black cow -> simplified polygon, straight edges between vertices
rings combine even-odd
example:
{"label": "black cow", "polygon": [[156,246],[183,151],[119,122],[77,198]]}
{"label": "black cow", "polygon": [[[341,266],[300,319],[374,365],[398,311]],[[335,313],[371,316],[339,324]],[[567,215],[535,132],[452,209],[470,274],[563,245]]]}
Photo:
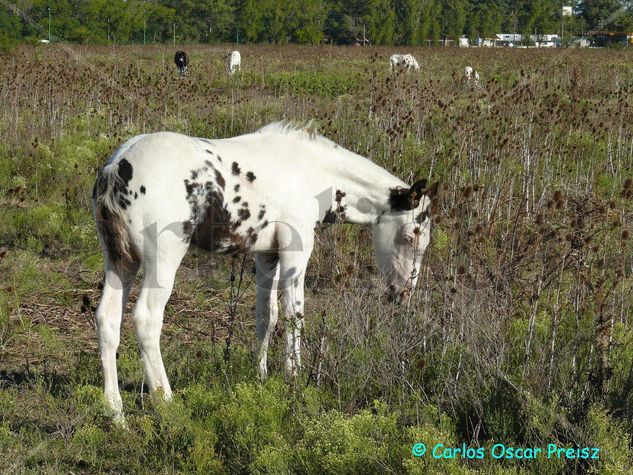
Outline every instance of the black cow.
{"label": "black cow", "polygon": [[186,74],[188,62],[188,58],[187,54],[183,51],[180,50],[175,53],[174,61],[178,69],[180,77],[184,77]]}

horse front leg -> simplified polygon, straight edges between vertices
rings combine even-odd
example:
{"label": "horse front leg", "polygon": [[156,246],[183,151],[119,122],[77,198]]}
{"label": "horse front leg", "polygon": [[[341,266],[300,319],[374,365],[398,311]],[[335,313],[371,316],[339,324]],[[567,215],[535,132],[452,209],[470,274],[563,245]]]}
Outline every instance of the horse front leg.
{"label": "horse front leg", "polygon": [[307,249],[290,252],[281,257],[281,277],[283,284],[283,300],[285,313],[284,317],[285,335],[286,344],[285,349],[285,374],[287,380],[294,381],[298,375],[301,364],[301,334],[304,324],[304,285],[307,263],[311,253],[312,245]]}
{"label": "horse front leg", "polygon": [[284,317],[286,346],[285,353],[285,370],[286,378],[291,381],[295,380],[301,367],[301,335],[304,325],[304,282],[305,270],[301,275],[295,279],[285,288],[284,296],[285,318]]}

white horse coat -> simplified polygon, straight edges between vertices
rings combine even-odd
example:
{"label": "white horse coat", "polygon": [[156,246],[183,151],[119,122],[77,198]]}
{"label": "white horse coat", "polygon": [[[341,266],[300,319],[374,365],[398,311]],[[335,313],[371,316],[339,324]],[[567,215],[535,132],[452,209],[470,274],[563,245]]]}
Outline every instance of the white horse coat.
{"label": "white horse coat", "polygon": [[227,67],[227,71],[229,75],[233,75],[236,71],[241,70],[241,56],[239,51],[231,51],[226,56]]}
{"label": "white horse coat", "polygon": [[146,380],[151,391],[161,388],[169,400],[171,391],[160,353],[159,343],[164,308],[170,295],[177,269],[190,244],[211,252],[255,252],[257,290],[258,371],[261,378],[266,378],[268,341],[277,321],[277,292],[282,292],[286,338],[285,368],[288,378],[296,377],[300,363],[300,340],[304,311],[304,280],[307,263],[313,247],[315,227],[322,223],[349,222],[371,226],[378,263],[383,274],[388,295],[396,301],[406,300],[415,287],[421,254],[428,245],[430,233],[429,203],[437,188],[437,183],[428,188],[423,180],[411,187],[370,161],[347,150],[316,134],[278,123],[267,126],[255,133],[227,139],[209,140],[165,132],[134,137],[122,145],[99,173],[93,192],[93,206],[99,236],[106,260],[104,289],[96,316],[106,398],[117,417],[122,417],[122,404],[117,381],[116,357],[122,315],[133,280],[140,266],[144,268],[143,282],[133,313],[133,320],[144,364]]}
{"label": "white horse coat", "polygon": [[464,69],[464,76],[468,84],[472,84],[476,86],[480,84],[479,83],[480,78],[479,73],[470,66],[466,66]]}
{"label": "white horse coat", "polygon": [[410,54],[403,55],[401,54],[393,54],[390,58],[390,71],[399,68],[404,68],[408,71],[412,70],[412,68],[419,71],[420,67],[416,59]]}

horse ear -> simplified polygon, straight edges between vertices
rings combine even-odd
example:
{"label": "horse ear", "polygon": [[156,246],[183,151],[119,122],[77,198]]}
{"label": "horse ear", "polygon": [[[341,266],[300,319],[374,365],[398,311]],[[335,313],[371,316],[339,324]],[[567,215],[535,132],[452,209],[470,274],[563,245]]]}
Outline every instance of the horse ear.
{"label": "horse ear", "polygon": [[417,207],[426,187],[427,181],[426,179],[422,179],[415,182],[411,187],[409,191],[410,200],[413,206],[413,208]]}
{"label": "horse ear", "polygon": [[425,195],[430,199],[434,198],[437,194],[439,187],[439,182],[437,181],[431,185],[423,191],[424,196]]}
{"label": "horse ear", "polygon": [[422,179],[414,183],[409,189],[403,188],[392,188],[389,199],[390,206],[393,211],[404,211],[413,209],[417,207],[424,193],[426,186],[426,180]]}
{"label": "horse ear", "polygon": [[390,194],[389,201],[392,211],[404,211],[414,209],[418,206],[423,195],[430,199],[436,196],[439,188],[439,182],[435,182],[427,188],[427,180],[422,179],[415,182],[409,189],[403,188],[392,188]]}

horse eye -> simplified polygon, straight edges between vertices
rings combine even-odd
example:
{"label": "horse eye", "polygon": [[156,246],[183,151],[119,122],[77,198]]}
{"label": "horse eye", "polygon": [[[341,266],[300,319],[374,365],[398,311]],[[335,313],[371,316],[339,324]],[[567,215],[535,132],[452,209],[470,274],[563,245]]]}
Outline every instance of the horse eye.
{"label": "horse eye", "polygon": [[421,223],[425,222],[429,217],[429,211],[427,208],[426,210],[419,214],[416,220],[416,222]]}
{"label": "horse eye", "polygon": [[413,232],[415,235],[419,235],[420,233],[420,229],[419,227],[415,227],[413,231]]}

